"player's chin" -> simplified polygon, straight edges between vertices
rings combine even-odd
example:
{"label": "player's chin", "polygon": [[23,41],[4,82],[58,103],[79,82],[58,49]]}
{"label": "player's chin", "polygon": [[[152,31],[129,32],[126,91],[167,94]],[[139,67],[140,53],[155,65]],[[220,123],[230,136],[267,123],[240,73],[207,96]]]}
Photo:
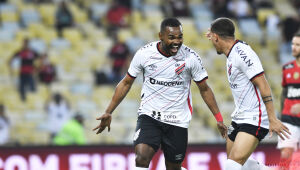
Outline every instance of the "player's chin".
{"label": "player's chin", "polygon": [[172,56],[175,56],[178,52],[179,51],[175,52],[170,52],[168,53]]}

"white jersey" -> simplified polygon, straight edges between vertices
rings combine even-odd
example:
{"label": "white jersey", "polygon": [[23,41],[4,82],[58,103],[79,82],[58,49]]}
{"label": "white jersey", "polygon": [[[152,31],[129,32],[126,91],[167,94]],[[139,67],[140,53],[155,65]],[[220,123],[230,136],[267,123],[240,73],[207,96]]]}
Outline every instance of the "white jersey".
{"label": "white jersey", "polygon": [[231,116],[233,121],[237,123],[245,123],[269,129],[269,124],[268,117],[265,105],[263,102],[259,89],[252,84],[251,80],[260,75],[264,74],[263,68],[259,58],[249,45],[241,41],[237,40],[233,46],[227,57],[227,74],[236,107],[234,111]]}
{"label": "white jersey", "polygon": [[63,126],[70,118],[70,111],[67,102],[63,101],[58,104],[57,104],[54,102],[49,103],[48,108],[48,127],[50,132],[55,133],[59,132]]}
{"label": "white jersey", "polygon": [[135,78],[141,71],[143,74],[144,81],[141,93],[141,103],[138,111],[138,115],[145,114],[161,122],[182,127],[187,128],[192,116],[192,99],[190,91],[191,81],[199,82],[208,78],[207,73],[202,64],[202,60],[195,52],[185,45],[182,45],[175,56],[166,56],[159,50],[158,46],[160,42],[152,42],[139,49],[134,56],[129,68],[128,71],[128,75]]}

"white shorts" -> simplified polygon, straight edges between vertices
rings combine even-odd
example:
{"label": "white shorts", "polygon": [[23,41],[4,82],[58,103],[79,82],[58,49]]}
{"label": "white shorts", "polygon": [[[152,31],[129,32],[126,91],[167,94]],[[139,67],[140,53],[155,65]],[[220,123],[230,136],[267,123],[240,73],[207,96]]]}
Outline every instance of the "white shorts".
{"label": "white shorts", "polygon": [[287,148],[294,148],[294,152],[295,151],[299,148],[300,148],[299,146],[300,142],[300,127],[298,126],[293,125],[289,123],[283,122],[283,124],[287,126],[291,134],[289,137],[289,139],[285,138],[285,140],[282,140],[278,135],[278,142],[277,147],[278,149]]}

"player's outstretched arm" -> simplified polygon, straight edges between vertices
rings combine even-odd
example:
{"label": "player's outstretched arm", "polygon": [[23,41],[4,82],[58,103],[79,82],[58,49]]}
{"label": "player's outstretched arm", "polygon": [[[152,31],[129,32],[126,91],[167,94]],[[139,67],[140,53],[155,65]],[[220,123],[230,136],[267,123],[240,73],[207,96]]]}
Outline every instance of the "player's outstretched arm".
{"label": "player's outstretched arm", "polygon": [[106,127],[108,127],[108,131],[110,131],[110,126],[112,117],[111,116],[112,113],[121,102],[127,94],[131,87],[135,79],[131,77],[128,75],[126,75],[119,83],[116,88],[114,94],[110,103],[105,111],[105,113],[101,116],[97,118],[96,119],[96,120],[100,120],[100,122],[98,126],[93,129],[94,131],[97,130],[96,134],[98,134],[102,132]]}
{"label": "player's outstretched arm", "polygon": [[277,134],[280,138],[284,140],[284,137],[289,138],[289,135],[287,134],[290,134],[289,129],[279,120],[277,118],[275,114],[272,96],[270,87],[264,75],[260,75],[262,76],[257,77],[252,80],[252,82],[259,90],[262,97],[262,99],[266,107],[269,121],[269,127],[270,137],[272,136],[273,132],[277,133]]}
{"label": "player's outstretched arm", "polygon": [[217,103],[215,99],[215,97],[211,89],[206,82],[207,81],[202,81],[198,83],[196,83],[200,91],[200,93],[203,99],[209,108],[210,110],[213,114],[217,121],[217,125],[218,129],[224,139],[225,138],[227,137],[227,128],[223,123],[223,119],[218,107]]}

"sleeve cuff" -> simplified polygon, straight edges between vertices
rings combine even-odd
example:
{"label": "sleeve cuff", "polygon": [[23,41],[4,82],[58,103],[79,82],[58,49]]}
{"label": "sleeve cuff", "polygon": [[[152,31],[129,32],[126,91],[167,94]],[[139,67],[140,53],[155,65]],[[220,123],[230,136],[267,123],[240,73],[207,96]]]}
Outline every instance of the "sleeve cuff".
{"label": "sleeve cuff", "polygon": [[208,78],[208,76],[204,77],[202,80],[198,81],[195,81],[193,82],[200,83],[207,80]]}
{"label": "sleeve cuff", "polygon": [[263,75],[264,73],[264,71],[261,72],[255,75],[251,78],[250,77],[250,81],[254,80],[254,79]]}
{"label": "sleeve cuff", "polygon": [[135,79],[137,77],[132,76],[128,71],[127,74],[127,75],[132,78]]}

